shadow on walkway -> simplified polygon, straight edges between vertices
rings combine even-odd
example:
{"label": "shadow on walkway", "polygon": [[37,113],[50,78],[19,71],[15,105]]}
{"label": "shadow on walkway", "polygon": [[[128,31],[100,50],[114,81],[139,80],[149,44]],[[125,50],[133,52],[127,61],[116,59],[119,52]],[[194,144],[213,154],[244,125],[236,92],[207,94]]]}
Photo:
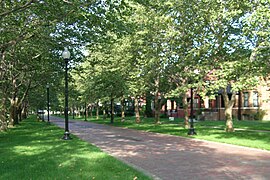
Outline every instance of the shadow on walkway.
{"label": "shadow on walkway", "polygon": [[[191,139],[175,136],[138,131],[124,128],[115,127],[87,122],[70,120],[70,132],[84,140],[99,147],[104,151],[129,164],[151,175],[156,179],[172,180],[191,179],[205,180],[218,179],[246,179],[270,179],[270,152],[266,151],[226,144]],[[64,119],[56,117],[51,117],[51,122],[63,128],[64,126]]]}

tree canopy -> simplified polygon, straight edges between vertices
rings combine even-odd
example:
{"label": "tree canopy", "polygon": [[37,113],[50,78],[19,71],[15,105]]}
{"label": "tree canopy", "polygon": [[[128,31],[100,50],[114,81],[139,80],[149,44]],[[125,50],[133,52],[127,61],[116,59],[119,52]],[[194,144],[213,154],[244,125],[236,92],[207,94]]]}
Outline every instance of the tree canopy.
{"label": "tree canopy", "polygon": [[[25,0],[23,1],[0,1],[0,5],[3,10],[0,14],[1,23],[0,52],[0,87],[1,129],[6,129],[7,122],[5,114],[9,111],[11,124],[18,123],[16,112],[29,102],[35,106],[39,106],[34,97],[40,95],[38,101],[45,101],[41,98],[47,83],[52,85],[55,94],[59,94],[55,100],[55,104],[64,101],[60,92],[63,87],[63,62],[60,55],[64,47],[69,47],[72,57],[69,66],[71,74],[70,79],[70,87],[74,96],[71,100],[76,101],[78,96],[90,103],[125,98],[132,96],[136,101],[147,94],[152,94],[155,98],[155,104],[156,122],[159,123],[159,114],[162,102],[167,97],[181,97],[185,101],[187,92],[192,87],[197,87],[196,91],[203,96],[216,94],[220,89],[225,100],[227,127],[227,131],[233,131],[233,126],[231,112],[236,92],[253,87],[258,83],[258,78],[269,74],[269,61],[270,48],[269,9],[270,4],[269,0],[259,0],[252,2],[248,0],[240,1],[205,0],[195,1],[171,0],[167,1],[155,0],[142,1],[134,0],[92,1],[77,0],[71,1],[57,1]],[[230,99],[226,91],[227,87],[231,88],[233,95]]]}

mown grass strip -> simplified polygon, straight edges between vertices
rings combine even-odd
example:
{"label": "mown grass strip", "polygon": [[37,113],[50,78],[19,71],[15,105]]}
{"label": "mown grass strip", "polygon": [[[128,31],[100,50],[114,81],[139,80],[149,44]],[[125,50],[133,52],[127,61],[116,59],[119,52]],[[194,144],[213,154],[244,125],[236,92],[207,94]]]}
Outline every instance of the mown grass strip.
{"label": "mown grass strip", "polygon": [[8,130],[8,132],[0,132],[0,180],[19,179],[101,179],[129,180],[138,179],[147,180],[151,178],[103,152],[98,148],[83,141],[74,136],[72,140],[68,141],[60,140],[63,134],[63,130],[53,125],[48,124],[45,122],[38,122],[35,118],[31,117],[14,128]]}

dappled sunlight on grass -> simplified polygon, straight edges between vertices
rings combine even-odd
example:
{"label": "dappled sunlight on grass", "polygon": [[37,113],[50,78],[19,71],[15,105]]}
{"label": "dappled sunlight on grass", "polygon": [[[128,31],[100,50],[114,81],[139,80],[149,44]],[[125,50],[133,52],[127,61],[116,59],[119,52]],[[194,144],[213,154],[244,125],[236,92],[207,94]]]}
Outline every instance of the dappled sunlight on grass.
{"label": "dappled sunlight on grass", "polygon": [[214,129],[202,129],[198,128],[197,130],[198,136],[195,137],[199,139],[214,141],[231,144],[239,145],[244,146],[257,148],[261,149],[270,150],[270,133],[264,132],[257,132],[241,131],[237,131],[229,133],[225,132],[224,130]]}
{"label": "dappled sunlight on grass", "polygon": [[63,135],[63,129],[54,126],[43,122],[38,122],[33,119],[28,119],[15,128],[10,130],[7,132],[0,132],[0,154],[1,158],[0,163],[1,166],[0,171],[0,179],[132,179],[137,176],[140,179],[151,179],[138,172],[112,157],[100,151],[100,149],[85,142],[80,140],[75,135],[71,141],[65,141],[61,139]]}
{"label": "dappled sunlight on grass", "polygon": [[16,146],[13,148],[13,152],[18,154],[21,155],[29,155],[29,156],[33,155],[37,155],[45,152],[47,149],[39,147],[27,146]]}

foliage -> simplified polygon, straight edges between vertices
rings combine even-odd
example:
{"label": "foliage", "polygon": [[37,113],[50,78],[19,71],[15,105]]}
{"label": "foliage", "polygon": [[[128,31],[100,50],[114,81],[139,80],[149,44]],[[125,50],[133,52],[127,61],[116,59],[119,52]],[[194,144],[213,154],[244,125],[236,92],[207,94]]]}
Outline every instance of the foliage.
{"label": "foliage", "polygon": [[[4,122],[1,114],[5,114],[9,106],[16,110],[22,102],[27,101],[36,108],[45,105],[39,101],[44,101],[42,96],[45,84],[50,83],[53,87],[52,92],[54,98],[52,107],[61,108],[64,98],[63,93],[63,61],[59,62],[60,51],[66,46],[70,49],[72,56],[70,63],[71,76],[70,81],[70,102],[76,106],[86,102],[89,107],[97,107],[97,103],[102,101],[104,103],[113,98],[117,101],[129,97],[142,97],[150,93],[154,96],[156,114],[160,111],[160,107],[164,98],[182,96],[185,109],[186,107],[187,93],[192,86],[203,97],[207,95],[215,96],[217,92],[222,92],[225,99],[228,129],[233,130],[231,111],[235,94],[238,91],[252,88],[258,84],[258,77],[269,75],[269,31],[269,0],[259,0],[252,2],[247,0],[227,1],[201,1],[191,0],[187,1],[177,0],[160,1],[156,0],[142,1],[125,0],[107,1],[86,1],[80,0],[55,2],[50,0],[45,2],[41,1],[17,1],[13,2],[1,1],[0,5],[4,11],[0,13],[2,35],[0,39],[0,76],[1,96],[0,110],[5,109],[0,115],[0,120]],[[233,95],[231,100],[227,94],[227,87]],[[28,97],[29,101],[24,98]]]}
{"label": "foliage", "polygon": [[257,113],[254,115],[254,119],[257,120],[261,120],[259,121],[263,120],[264,116],[268,114],[267,113],[266,110],[258,109]]}
{"label": "foliage", "polygon": [[[106,34],[109,30],[120,36],[124,31],[122,22],[123,20],[119,14],[123,15],[129,11],[124,8],[126,4],[122,1],[100,2],[87,2],[80,0],[70,2],[66,1],[53,2],[55,1],[17,1],[13,2],[5,1],[0,1],[0,7],[4,10],[0,14],[1,21],[0,30],[1,28],[0,47],[0,82],[1,90],[0,94],[1,102],[0,107],[3,115],[10,108],[12,112],[11,120],[18,123],[16,116],[17,109],[20,109],[21,104],[26,104],[30,102],[33,108],[42,108],[43,104],[39,101],[45,101],[42,97],[44,87],[47,83],[58,87],[51,92],[56,94],[58,90],[61,90],[63,86],[62,80],[63,74],[63,61],[59,60],[60,52],[64,46],[68,46],[72,55],[70,62],[70,69],[77,65],[82,59],[83,55],[81,49],[86,44],[93,44],[98,41],[106,41],[107,37]],[[57,105],[63,100],[62,94],[54,96],[60,98],[53,103],[55,108],[62,108]],[[0,115],[0,122],[6,122],[2,115]],[[39,102],[33,100],[33,97],[41,97],[37,99]],[[8,108],[7,104],[8,99],[10,103]],[[29,96],[29,101],[25,99]]]}

